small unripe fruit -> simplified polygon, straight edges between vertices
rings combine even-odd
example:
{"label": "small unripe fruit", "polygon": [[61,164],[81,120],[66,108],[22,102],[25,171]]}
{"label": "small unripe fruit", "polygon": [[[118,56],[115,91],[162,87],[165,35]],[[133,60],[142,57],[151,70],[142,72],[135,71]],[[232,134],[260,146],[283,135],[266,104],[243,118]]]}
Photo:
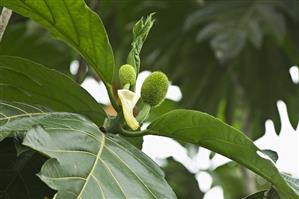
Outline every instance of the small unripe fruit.
{"label": "small unripe fruit", "polygon": [[167,93],[168,87],[169,85],[167,76],[164,73],[160,72],[154,72],[146,78],[142,86],[141,91],[141,96],[144,102],[152,106],[153,107],[160,105],[163,101]]}
{"label": "small unripe fruit", "polygon": [[136,72],[133,66],[132,66],[128,64],[124,64],[126,65],[122,65],[119,70],[119,78],[121,85],[121,86],[125,86],[127,84],[134,85],[136,80]]}

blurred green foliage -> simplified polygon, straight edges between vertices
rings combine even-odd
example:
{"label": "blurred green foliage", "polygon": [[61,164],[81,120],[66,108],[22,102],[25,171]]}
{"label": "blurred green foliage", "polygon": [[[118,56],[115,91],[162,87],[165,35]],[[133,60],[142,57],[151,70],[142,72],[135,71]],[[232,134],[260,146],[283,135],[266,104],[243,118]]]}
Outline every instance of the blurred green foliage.
{"label": "blurred green foliage", "polygon": [[194,179],[194,174],[189,173],[189,171],[182,165],[176,161],[172,158],[168,158],[167,160],[167,164],[164,169],[166,177],[165,177],[167,181],[174,190],[178,198],[182,199],[186,199],[190,198],[195,199],[201,199],[204,195],[204,193],[199,190],[198,184],[195,178]]}
{"label": "blurred green foliage", "polygon": [[7,29],[1,42],[0,49],[0,55],[7,55],[23,57],[50,67],[58,70],[67,74],[69,74],[69,70],[70,62],[75,58],[72,55],[71,50],[63,43],[52,39],[47,31],[42,28],[34,22],[29,20],[25,20],[27,21],[17,22],[9,25]]}
{"label": "blurred green foliage", "polygon": [[[161,70],[169,75],[169,79],[182,90],[183,98],[178,104],[168,100],[161,106],[153,111],[150,121],[161,114],[177,107],[191,108],[210,113],[244,131],[254,140],[262,136],[265,131],[264,127],[266,119],[273,119],[276,129],[276,133],[280,133],[280,120],[276,105],[278,100],[283,100],[287,105],[291,123],[293,127],[297,127],[299,116],[299,92],[298,85],[292,82],[289,72],[289,68],[294,65],[299,65],[299,1],[294,0],[174,0],[99,0],[85,0],[101,17],[106,27],[116,58],[117,66],[127,63],[127,56],[131,49],[132,35],[132,27],[140,17],[155,11],[155,23],[144,45],[141,55],[141,70]],[[69,65],[73,59],[82,60],[78,55],[60,41],[54,41],[46,31],[29,20],[14,14],[0,45],[0,54],[20,56],[59,70],[69,75]],[[232,199],[244,197],[246,192],[246,185],[243,180],[244,175],[239,165],[228,163],[211,172],[214,186],[221,185],[226,199]],[[193,175],[188,172],[183,166],[170,159],[165,170],[167,179],[174,189],[179,198],[202,198],[204,194],[199,191]],[[255,177],[256,181],[256,190],[268,189],[269,185]],[[84,75],[95,75],[92,71],[85,73],[85,69],[80,68]],[[258,197],[266,191],[263,191],[250,198]]]}

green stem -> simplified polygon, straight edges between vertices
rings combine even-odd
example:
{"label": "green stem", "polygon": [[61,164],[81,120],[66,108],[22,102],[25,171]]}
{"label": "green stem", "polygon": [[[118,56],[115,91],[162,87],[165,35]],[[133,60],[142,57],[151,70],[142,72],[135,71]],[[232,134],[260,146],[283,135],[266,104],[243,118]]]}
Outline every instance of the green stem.
{"label": "green stem", "polygon": [[121,128],[124,123],[124,119],[122,113],[120,112],[117,116],[113,118],[109,118],[107,122],[104,127],[106,128],[107,132],[114,134],[118,134],[119,133]]}
{"label": "green stem", "polygon": [[143,136],[148,134],[148,131],[147,130],[141,131],[129,131],[122,128],[121,128],[119,133],[124,136],[129,137],[138,137]]}
{"label": "green stem", "polygon": [[107,123],[105,127],[107,131],[108,132],[114,134],[120,134],[127,137],[137,137],[146,135],[151,133],[151,130],[137,131],[133,131],[127,130],[123,128],[124,123],[124,119],[122,114],[120,111],[120,114],[114,118],[111,118]]}
{"label": "green stem", "polygon": [[114,98],[113,92],[112,90],[112,86],[110,84],[106,84],[105,82],[105,85],[107,89],[108,94],[111,104],[118,114],[121,110],[120,107],[119,107]]}

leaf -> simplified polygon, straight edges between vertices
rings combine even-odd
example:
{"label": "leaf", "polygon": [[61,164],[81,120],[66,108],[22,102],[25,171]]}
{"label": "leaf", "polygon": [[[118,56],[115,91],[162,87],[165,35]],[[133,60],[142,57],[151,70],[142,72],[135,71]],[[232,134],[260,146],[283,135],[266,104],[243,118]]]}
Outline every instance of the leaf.
{"label": "leaf", "polygon": [[292,188],[299,196],[299,179],[294,178],[289,175],[283,173],[281,174],[283,177]]}
{"label": "leaf", "polygon": [[58,70],[66,74],[69,74],[70,64],[73,58],[72,57],[70,48],[63,43],[52,39],[46,30],[42,29],[39,25],[30,20],[20,23],[9,24],[6,29],[6,31],[1,41],[0,50],[0,55],[5,55],[16,56],[29,59],[33,61],[47,66],[48,67]]}
{"label": "leaf", "polygon": [[147,122],[150,122],[154,120],[163,114],[168,112],[177,108],[178,105],[177,102],[169,100],[170,99],[165,99],[162,103],[162,104],[157,107],[152,108],[148,119],[147,118]]}
{"label": "leaf", "polygon": [[271,190],[266,190],[260,191],[244,198],[242,199],[280,199],[279,195],[277,193],[274,189],[269,189]]}
{"label": "leaf", "polygon": [[213,178],[213,186],[221,186],[223,190],[224,198],[241,198],[245,196],[246,190],[246,185],[248,182],[243,178],[241,169],[239,165],[234,162],[229,162],[229,163],[222,165],[211,171],[210,172]]}
{"label": "leaf", "polygon": [[99,125],[103,124],[106,114],[100,105],[82,88],[72,80],[65,75],[56,71],[47,68],[39,64],[23,59],[16,57],[4,56],[0,56],[0,100],[15,101],[31,104],[37,104],[45,106],[55,111],[70,112],[74,112],[82,114],[86,116]]}
{"label": "leaf", "polygon": [[12,132],[24,132],[29,130],[26,134],[23,144],[50,157],[50,158],[43,166],[40,173],[38,175],[48,186],[57,191],[56,198],[137,198],[177,198],[172,190],[164,179],[164,174],[154,162],[139,150],[134,147],[122,138],[115,135],[104,135],[95,124],[79,115],[70,113],[64,113],[52,112],[34,116],[30,115],[10,121],[4,125],[0,126],[0,133],[9,131]]}
{"label": "leaf", "polygon": [[140,59],[139,55],[141,51],[143,44],[145,41],[149,32],[153,25],[154,21],[152,18],[154,14],[155,13],[150,13],[145,20],[142,18],[137,22],[133,28],[133,42],[131,43],[132,47],[131,51],[129,53],[127,60],[128,64],[132,65],[135,69],[138,74],[140,67]]}
{"label": "leaf", "polygon": [[48,114],[48,110],[38,106],[34,106],[27,104],[19,102],[12,102],[0,101],[0,141],[9,136],[13,137],[23,131],[24,131],[29,128],[31,124],[29,123],[26,124],[25,127],[19,128],[21,127],[17,125],[19,119],[36,116],[39,116]]}
{"label": "leaf", "polygon": [[134,146],[140,150],[142,150],[143,141],[143,137],[128,137],[122,136],[123,140],[124,139]]}
{"label": "leaf", "polygon": [[298,196],[288,185],[279,173],[276,167],[272,163],[271,161],[263,158],[258,155],[259,149],[254,145],[252,141],[241,132],[234,128],[207,114],[196,111],[188,110],[174,110],[163,115],[151,123],[147,130],[149,134],[165,136],[196,144],[223,155],[243,165],[254,172],[263,177],[273,184],[282,197],[293,199],[298,198]]}
{"label": "leaf", "polygon": [[0,163],[0,198],[5,199],[13,198],[32,199],[50,197],[54,195],[54,191],[49,188],[42,182],[39,179],[35,174],[36,174],[46,159],[42,156],[35,152],[31,150],[26,152],[19,156],[17,156],[14,146],[14,139],[7,139],[7,140],[0,142],[0,155],[2,159]]}
{"label": "leaf", "polygon": [[98,15],[88,8],[84,1],[85,0],[67,0],[55,1],[33,0],[13,0],[15,1],[7,0],[0,0],[0,5],[7,7],[20,14],[32,19],[44,27],[56,38],[65,42],[76,50],[87,60],[88,64],[94,68],[100,77],[106,84],[110,84],[112,80],[114,67],[114,59],[112,50],[103,24]]}
{"label": "leaf", "polygon": [[191,173],[181,164],[173,159],[174,158],[167,158],[167,163],[165,167],[163,169],[165,172],[165,177],[167,181],[171,186],[175,192],[178,198],[183,199],[200,199],[204,197],[204,193],[200,191],[197,180],[195,179],[195,175]]}
{"label": "leaf", "polygon": [[[286,31],[286,21],[285,16],[280,12],[286,10],[286,6],[279,1],[269,3],[261,1],[256,2],[254,1],[239,1],[229,0],[226,2],[209,2],[204,6],[189,14],[185,23],[185,29],[189,30],[204,24],[203,28],[199,30],[197,38],[200,41],[210,38],[210,44],[218,60],[225,62],[235,57],[244,49],[246,41],[249,41],[257,48],[261,47],[263,38],[266,33],[274,35],[278,41],[282,41]],[[262,30],[266,28],[266,32]]]}
{"label": "leaf", "polygon": [[267,150],[262,150],[262,152],[273,160],[273,162],[275,162],[276,163],[279,157],[278,156],[277,152],[276,152],[272,150],[266,149]]}

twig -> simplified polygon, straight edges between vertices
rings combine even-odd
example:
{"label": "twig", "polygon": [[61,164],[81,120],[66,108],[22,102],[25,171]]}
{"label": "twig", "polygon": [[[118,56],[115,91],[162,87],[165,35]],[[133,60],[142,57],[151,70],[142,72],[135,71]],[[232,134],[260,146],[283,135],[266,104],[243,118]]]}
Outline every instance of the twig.
{"label": "twig", "polygon": [[2,12],[0,18],[0,42],[2,39],[2,37],[5,31],[7,25],[11,16],[12,12],[13,11],[7,8],[3,7]]}

